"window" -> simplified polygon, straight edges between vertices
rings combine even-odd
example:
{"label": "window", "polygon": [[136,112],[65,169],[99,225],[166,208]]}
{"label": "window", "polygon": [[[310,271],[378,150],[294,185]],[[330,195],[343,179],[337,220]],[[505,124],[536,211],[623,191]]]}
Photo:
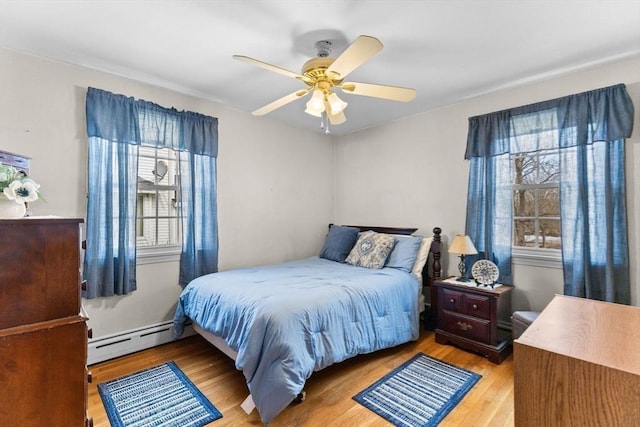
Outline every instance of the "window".
{"label": "window", "polygon": [[559,134],[556,113],[554,109],[540,112],[518,115],[509,119],[513,134],[509,141],[509,162],[511,193],[511,238],[513,262],[517,264],[555,268],[562,268],[561,247],[560,181],[560,153],[558,147]]}
{"label": "window", "polygon": [[512,243],[514,247],[552,249],[561,250],[559,189],[560,182],[559,159],[558,150],[547,150],[540,152],[512,155],[513,223],[513,234]]}
{"label": "window", "polygon": [[179,209],[179,164],[174,150],[140,146],[138,154],[137,207],[136,218],[136,244],[138,248],[144,248],[158,246],[178,246],[181,241],[181,231]]}
{"label": "window", "polygon": [[88,287],[83,293],[84,298],[105,297],[130,294],[137,289],[136,266],[144,258],[151,262],[179,261],[178,283],[183,286],[196,277],[217,271],[218,252],[216,178],[216,162],[218,147],[217,119],[198,113],[163,107],[153,103],[88,87],[86,102],[88,145],[88,187],[86,233],[87,248],[84,255],[83,275]]}
{"label": "window", "polygon": [[565,294],[627,304],[630,300],[630,291],[626,207],[624,139],[632,134],[634,105],[622,83],[608,87],[470,118],[465,158],[471,160],[467,204],[466,232],[473,240],[480,254],[496,263],[500,270],[500,279],[509,284],[512,278],[512,265],[521,254],[538,253],[540,261],[550,261],[554,252],[561,263]]}

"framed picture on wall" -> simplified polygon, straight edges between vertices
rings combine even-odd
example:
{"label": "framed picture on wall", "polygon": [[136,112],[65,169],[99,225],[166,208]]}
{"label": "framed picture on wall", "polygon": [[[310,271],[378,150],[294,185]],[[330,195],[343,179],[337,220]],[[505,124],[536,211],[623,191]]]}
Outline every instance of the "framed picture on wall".
{"label": "framed picture on wall", "polygon": [[0,150],[0,163],[8,166],[12,166],[28,175],[29,175],[30,162],[30,158],[28,157]]}

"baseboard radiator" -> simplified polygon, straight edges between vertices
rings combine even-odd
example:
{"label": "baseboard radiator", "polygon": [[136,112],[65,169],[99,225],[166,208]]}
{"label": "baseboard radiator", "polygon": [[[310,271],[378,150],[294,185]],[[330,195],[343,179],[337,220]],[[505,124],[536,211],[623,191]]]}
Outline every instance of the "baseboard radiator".
{"label": "baseboard radiator", "polygon": [[510,322],[510,321],[499,320],[497,324],[498,328],[506,331],[511,332],[512,330],[512,326]]}
{"label": "baseboard radiator", "polygon": [[[129,354],[174,341],[173,334],[173,321],[169,321],[147,326],[89,340],[88,345],[88,353],[87,364],[89,365]],[[191,325],[187,325],[181,338],[184,338],[195,334]]]}
{"label": "baseboard radiator", "polygon": [[[169,321],[151,325],[89,340],[88,345],[88,365],[123,356],[173,341],[173,321]],[[182,337],[183,338],[197,334],[189,323],[185,328]],[[510,323],[500,321],[498,325],[499,328],[510,331],[511,327]]]}

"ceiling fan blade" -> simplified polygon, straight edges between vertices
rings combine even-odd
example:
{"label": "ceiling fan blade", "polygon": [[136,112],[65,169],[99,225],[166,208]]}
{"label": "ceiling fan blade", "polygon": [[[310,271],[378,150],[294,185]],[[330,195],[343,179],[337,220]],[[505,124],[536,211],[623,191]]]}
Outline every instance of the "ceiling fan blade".
{"label": "ceiling fan blade", "polygon": [[266,114],[289,103],[294,101],[309,93],[309,88],[304,90],[299,90],[295,92],[285,96],[271,103],[252,112],[253,116],[261,116]]}
{"label": "ceiling fan blade", "polygon": [[239,55],[233,55],[234,59],[266,69],[290,77],[302,80],[305,78],[298,73],[276,66],[268,63],[245,56]]}
{"label": "ceiling fan blade", "polygon": [[341,112],[335,115],[328,114],[329,121],[333,126],[338,125],[343,123],[346,122],[346,117],[344,113],[345,112]]}
{"label": "ceiling fan blade", "polygon": [[373,84],[354,82],[346,82],[341,85],[340,88],[347,93],[359,95],[386,99],[403,102],[407,102],[412,100],[416,97],[416,93],[415,89],[401,87]]}
{"label": "ceiling fan blade", "polygon": [[340,79],[344,79],[351,72],[371,58],[383,48],[382,43],[376,38],[369,36],[361,35],[337,58],[327,70],[327,74],[334,73],[338,74]]}

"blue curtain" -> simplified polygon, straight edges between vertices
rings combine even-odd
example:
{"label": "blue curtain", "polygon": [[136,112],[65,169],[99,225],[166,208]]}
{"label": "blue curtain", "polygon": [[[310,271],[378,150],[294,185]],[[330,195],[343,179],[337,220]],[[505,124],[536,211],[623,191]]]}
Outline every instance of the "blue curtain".
{"label": "blue curtain", "polygon": [[512,215],[511,188],[509,184],[509,154],[496,156],[472,158],[470,164],[466,224],[466,233],[474,243],[479,255],[465,257],[467,271],[471,271],[470,265],[479,258],[492,260],[498,267],[500,274],[499,281],[503,283],[512,283],[511,261],[512,235]]}
{"label": "blue curtain", "polygon": [[561,174],[560,183],[561,234],[565,294],[628,304],[630,300],[630,293],[624,165],[624,138],[630,137],[633,127],[634,106],[623,84],[613,86],[480,116],[470,118],[465,158],[470,160],[466,231],[481,253],[498,264],[502,281],[511,282],[511,260],[512,216],[510,154],[558,149]]}
{"label": "blue curtain", "polygon": [[183,231],[182,252],[180,266],[179,282],[183,287],[193,279],[202,275],[218,271],[218,250],[217,203],[215,187],[216,167],[216,158],[211,156],[195,154],[190,152],[180,152],[181,178],[180,182],[181,194],[181,210],[183,214]]}
{"label": "blue curtain", "polygon": [[87,247],[85,254],[83,273],[88,286],[82,297],[89,298],[126,294],[136,290],[136,213],[138,157],[138,146],[143,145],[161,148],[168,148],[178,151],[181,174],[180,185],[180,212],[183,219],[183,236],[179,282],[183,285],[200,275],[217,271],[218,245],[216,193],[216,163],[218,140],[217,119],[196,113],[167,108],[145,101],[119,95],[89,87],[86,99],[87,132],[89,137],[88,192],[86,235]]}

